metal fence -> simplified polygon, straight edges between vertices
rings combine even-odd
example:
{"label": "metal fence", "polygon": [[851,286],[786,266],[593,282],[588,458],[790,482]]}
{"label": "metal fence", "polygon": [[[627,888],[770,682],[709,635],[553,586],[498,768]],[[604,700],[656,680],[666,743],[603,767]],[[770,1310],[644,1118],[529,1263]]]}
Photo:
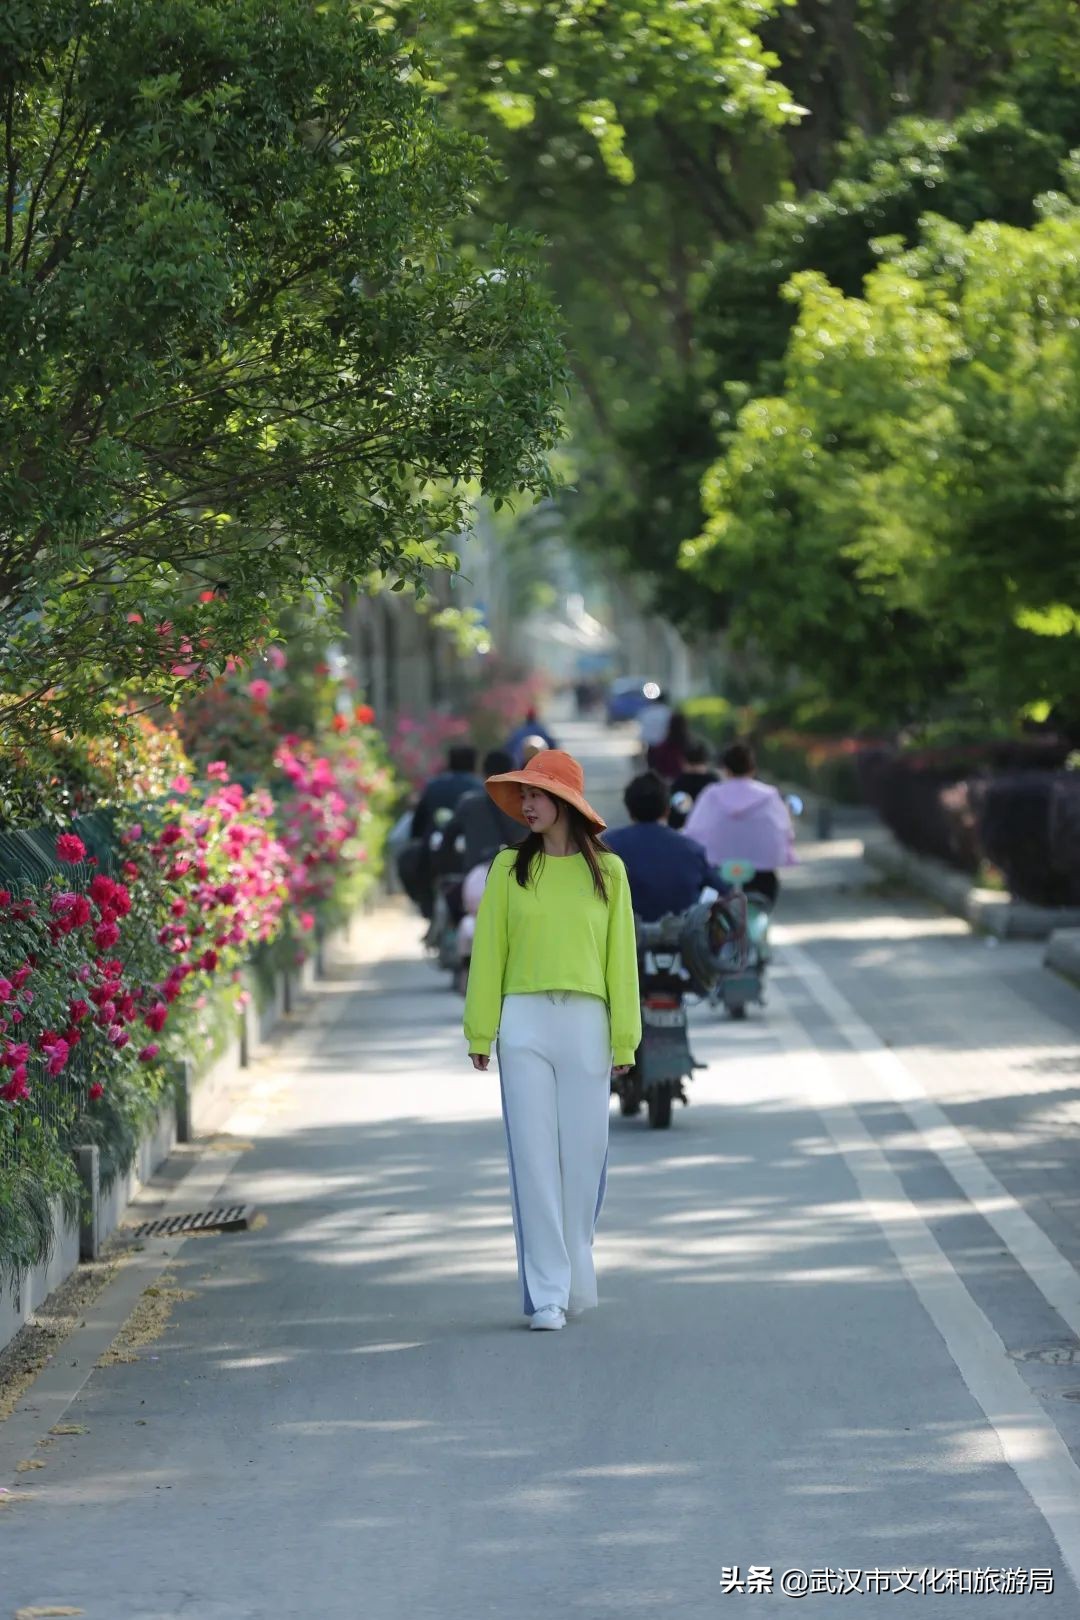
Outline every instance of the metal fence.
{"label": "metal fence", "polygon": [[[81,890],[86,887],[94,871],[111,873],[118,869],[120,859],[115,831],[115,812],[104,810],[74,819],[67,830],[75,832],[85,844],[89,856],[97,857],[98,865],[61,863],[56,856],[57,829],[49,827],[0,831],[0,889],[9,890],[17,900],[39,895],[50,878],[62,874]],[[35,1120],[21,1129],[43,1130],[47,1136],[61,1140],[82,1112],[91,1078],[88,1061],[82,1047],[76,1046],[62,1074],[43,1083],[35,1092]],[[18,1124],[0,1131],[0,1170],[15,1167],[22,1157],[23,1138]],[[11,968],[14,964],[2,963],[0,968]]]}

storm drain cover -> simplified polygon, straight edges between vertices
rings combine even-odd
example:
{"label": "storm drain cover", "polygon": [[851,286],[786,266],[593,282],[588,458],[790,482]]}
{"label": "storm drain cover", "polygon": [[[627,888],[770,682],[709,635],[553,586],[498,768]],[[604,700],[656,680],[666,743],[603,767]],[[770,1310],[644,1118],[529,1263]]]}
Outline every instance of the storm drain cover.
{"label": "storm drain cover", "polygon": [[1041,1345],[1027,1349],[1008,1352],[1012,1359],[1024,1361],[1038,1361],[1053,1364],[1069,1364],[1080,1363],[1080,1340],[1070,1340]]}
{"label": "storm drain cover", "polygon": [[223,1206],[195,1212],[182,1213],[145,1222],[133,1231],[133,1237],[140,1239],[152,1237],[183,1235],[197,1231],[224,1230],[229,1231],[249,1228],[255,1213],[254,1207],[245,1203],[231,1206]]}

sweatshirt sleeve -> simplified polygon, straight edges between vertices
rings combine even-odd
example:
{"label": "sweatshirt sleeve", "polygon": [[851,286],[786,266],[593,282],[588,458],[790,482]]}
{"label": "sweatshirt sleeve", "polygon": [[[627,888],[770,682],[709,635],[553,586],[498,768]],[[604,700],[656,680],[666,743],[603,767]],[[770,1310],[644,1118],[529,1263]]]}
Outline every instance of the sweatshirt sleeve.
{"label": "sweatshirt sleeve", "polygon": [[464,1014],[464,1031],[470,1052],[489,1056],[500,1022],[507,949],[509,867],[505,860],[497,857],[490,870],[477,914],[467,986]]}
{"label": "sweatshirt sleeve", "polygon": [[611,864],[611,885],[609,905],[606,975],[614,1065],[631,1064],[641,1040],[641,1020],[637,962],[636,930],[628,879],[623,861],[616,859]]}
{"label": "sweatshirt sleeve", "polygon": [[772,819],[782,842],[783,857],[780,864],[785,866],[800,864],[795,843],[795,832],[792,815],[786,801],[779,791],[774,789],[775,798],[769,804]]}

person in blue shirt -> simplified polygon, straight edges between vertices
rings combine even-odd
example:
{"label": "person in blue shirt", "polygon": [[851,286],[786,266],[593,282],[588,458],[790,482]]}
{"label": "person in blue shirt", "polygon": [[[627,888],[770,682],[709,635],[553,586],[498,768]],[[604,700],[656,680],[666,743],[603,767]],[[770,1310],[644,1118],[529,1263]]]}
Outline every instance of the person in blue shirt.
{"label": "person in blue shirt", "polygon": [[624,792],[624,802],[632,824],[605,834],[605,843],[623,860],[628,875],[634,912],[645,922],[655,922],[668,913],[679,914],[697,903],[703,889],[711,888],[723,896],[731,890],[707,859],[704,847],[666,825],[671,800],[666,782],[651,770],[634,778]]}
{"label": "person in blue shirt", "polygon": [[554,749],[558,746],[553,736],[540,721],[536,709],[529,707],[524,722],[512,732],[505,745],[505,751],[511,755],[516,770],[522,768],[525,763],[523,751],[526,740],[535,736],[542,739],[546,747]]}

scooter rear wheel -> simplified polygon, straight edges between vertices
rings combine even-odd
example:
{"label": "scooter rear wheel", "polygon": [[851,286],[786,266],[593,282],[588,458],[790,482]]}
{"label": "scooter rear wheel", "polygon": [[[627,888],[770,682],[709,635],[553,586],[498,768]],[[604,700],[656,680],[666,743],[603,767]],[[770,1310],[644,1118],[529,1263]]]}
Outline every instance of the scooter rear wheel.
{"label": "scooter rear wheel", "polygon": [[648,1095],[648,1114],[650,1127],[656,1129],[666,1128],[670,1126],[672,1112],[673,1090],[671,1084],[665,1083],[652,1089]]}

